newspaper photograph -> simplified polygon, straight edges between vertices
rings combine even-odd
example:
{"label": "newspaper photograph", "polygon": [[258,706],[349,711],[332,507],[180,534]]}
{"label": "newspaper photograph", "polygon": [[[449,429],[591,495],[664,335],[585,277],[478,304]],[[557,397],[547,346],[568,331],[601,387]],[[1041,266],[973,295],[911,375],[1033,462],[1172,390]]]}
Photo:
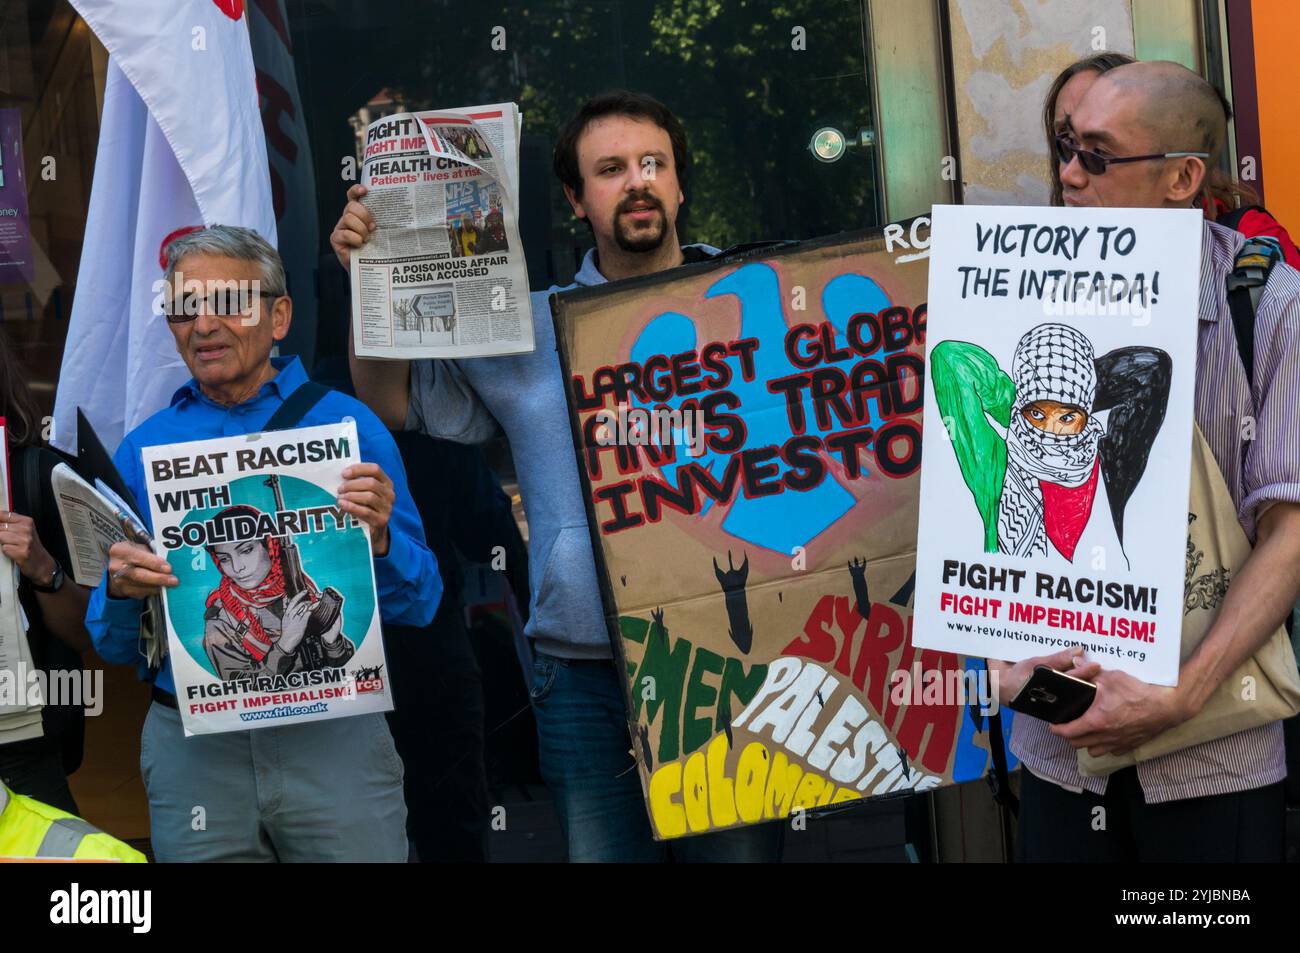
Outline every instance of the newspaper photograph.
{"label": "newspaper photograph", "polygon": [[391,114],[370,124],[366,131],[360,181],[370,190],[363,200],[378,225],[367,244],[351,255],[352,322],[356,353],[362,357],[399,359],[472,357],[524,353],[534,349],[527,270],[518,228],[518,176],[520,113],[513,102],[460,109]]}
{"label": "newspaper photograph", "polygon": [[187,735],[293,724],[390,710],[369,529],[339,508],[335,494],[347,466],[360,462],[355,422],[145,448],[144,457],[147,491],[158,553],[168,560],[181,585],[164,590],[164,615],[179,708]]}

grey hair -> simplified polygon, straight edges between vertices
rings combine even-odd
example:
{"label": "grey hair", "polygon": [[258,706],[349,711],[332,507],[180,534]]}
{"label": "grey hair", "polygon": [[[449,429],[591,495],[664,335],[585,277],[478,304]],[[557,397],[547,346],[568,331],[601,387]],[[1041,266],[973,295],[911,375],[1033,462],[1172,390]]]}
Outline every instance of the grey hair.
{"label": "grey hair", "polygon": [[287,295],[287,285],[283,262],[277,250],[253,229],[237,226],[213,225],[186,234],[167,244],[165,277],[168,287],[173,285],[176,266],[184,257],[195,254],[230,258],[258,263],[262,275],[261,282],[264,291],[277,295]]}

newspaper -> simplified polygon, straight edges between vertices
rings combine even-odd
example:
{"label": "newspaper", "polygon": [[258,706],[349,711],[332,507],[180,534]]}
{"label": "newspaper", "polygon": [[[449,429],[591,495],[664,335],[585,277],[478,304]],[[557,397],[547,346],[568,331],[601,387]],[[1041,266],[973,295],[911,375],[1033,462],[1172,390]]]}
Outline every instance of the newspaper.
{"label": "newspaper", "polygon": [[355,421],[329,425],[151,447],[144,449],[148,500],[159,553],[167,558],[181,585],[164,590],[164,614],[178,705],[186,735],[294,724],[390,710],[369,528],[339,508],[335,494],[346,467],[359,461]]}
{"label": "newspaper", "polygon": [[[27,621],[18,598],[17,586],[18,574],[17,567],[8,556],[0,552],[0,745],[42,737],[43,733],[41,710],[43,706],[39,682],[31,677],[36,671],[27,635]],[[0,509],[8,511],[11,505],[6,428],[0,418]]]}
{"label": "newspaper", "polygon": [[65,463],[59,463],[51,473],[51,483],[67,542],[71,565],[70,574],[76,583],[89,587],[96,587],[103,578],[108,562],[108,551],[113,544],[127,539],[122,522],[123,513],[119,511],[114,501],[86,482]]}
{"label": "newspaper", "polygon": [[364,200],[378,227],[366,245],[351,254],[352,317],[355,353],[359,356],[397,359],[468,357],[525,353],[534,349],[527,269],[518,229],[518,173],[520,114],[514,103],[397,114],[376,121],[367,128],[361,180],[370,190]]}
{"label": "newspaper", "polygon": [[[134,509],[99,478],[91,485],[66,464],[60,463],[51,472],[51,484],[65,535],[71,566],[67,568],[72,579],[81,586],[96,587],[103,580],[109,561],[108,551],[115,543],[129,539],[149,545],[152,541]],[[166,651],[166,644],[157,621],[161,616],[161,600],[155,596],[145,600],[141,616],[140,653],[151,668],[158,668]]]}
{"label": "newspaper", "polygon": [[6,557],[0,559],[0,623],[0,746],[43,736],[41,683],[36,677],[37,671],[26,634],[26,618],[18,602],[15,569],[11,561]]}

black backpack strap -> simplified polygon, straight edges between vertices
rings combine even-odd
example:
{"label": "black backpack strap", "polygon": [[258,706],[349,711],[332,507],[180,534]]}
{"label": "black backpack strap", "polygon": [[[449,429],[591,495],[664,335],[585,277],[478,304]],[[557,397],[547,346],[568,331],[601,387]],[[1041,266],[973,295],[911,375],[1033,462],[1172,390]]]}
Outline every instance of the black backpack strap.
{"label": "black backpack strap", "polygon": [[993,765],[987,779],[995,801],[1014,816],[1018,815],[1018,799],[1010,787],[1008,767],[1000,712],[988,715],[987,722],[990,749]]}
{"label": "black backpack strap", "polygon": [[307,413],[323,398],[330,392],[330,388],[310,380],[296,388],[275,412],[264,427],[264,431],[284,430],[296,427]]}
{"label": "black backpack strap", "polygon": [[1233,271],[1227,277],[1227,298],[1232,318],[1240,356],[1248,383],[1253,387],[1254,343],[1255,318],[1261,296],[1273,266],[1283,258],[1280,243],[1274,238],[1262,236],[1247,239],[1236,255]]}
{"label": "black backpack strap", "polygon": [[26,501],[29,512],[25,514],[34,522],[38,529],[44,525],[45,494],[42,487],[40,454],[37,447],[29,446],[23,454],[22,477]]}
{"label": "black backpack strap", "polygon": [[1011,788],[1002,721],[999,709],[985,717],[981,702],[971,701],[969,714],[975,725],[976,731],[987,731],[988,740],[992,763],[985,778],[997,807],[1006,861],[1011,861],[1015,855],[1013,842],[1014,834],[1014,821],[1018,816],[1019,800]]}

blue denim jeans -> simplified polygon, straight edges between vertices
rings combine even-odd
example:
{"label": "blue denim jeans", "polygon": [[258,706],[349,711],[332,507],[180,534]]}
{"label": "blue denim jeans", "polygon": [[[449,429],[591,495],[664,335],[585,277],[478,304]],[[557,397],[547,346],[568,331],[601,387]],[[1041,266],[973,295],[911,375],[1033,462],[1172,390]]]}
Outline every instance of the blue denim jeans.
{"label": "blue denim jeans", "polygon": [[536,652],[531,695],[538,731],[541,774],[552,794],[567,840],[570,862],[662,862],[671,857],[678,862],[777,862],[781,857],[784,823],[779,821],[664,842],[654,841],[638,773],[632,756],[627,716],[615,663],[608,660],[570,660]]}

